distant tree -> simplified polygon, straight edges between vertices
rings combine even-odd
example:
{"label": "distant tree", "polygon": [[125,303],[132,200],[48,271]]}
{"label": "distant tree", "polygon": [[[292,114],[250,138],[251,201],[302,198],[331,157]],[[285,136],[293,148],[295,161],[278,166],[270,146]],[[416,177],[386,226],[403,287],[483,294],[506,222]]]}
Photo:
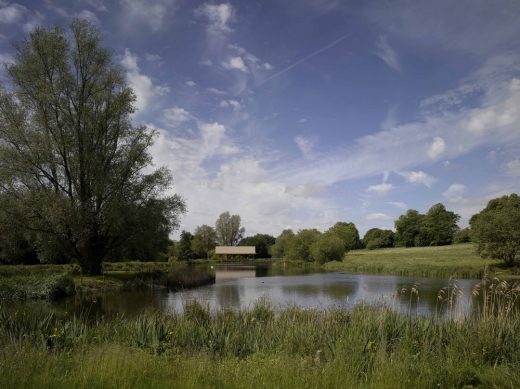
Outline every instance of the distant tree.
{"label": "distant tree", "polygon": [[284,257],[286,251],[287,243],[295,234],[294,233],[291,229],[285,229],[287,230],[283,230],[281,234],[276,238],[275,242],[271,247],[271,256],[275,258],[280,258]]}
{"label": "distant tree", "polygon": [[311,261],[310,252],[310,248],[315,241],[321,236],[321,232],[315,229],[302,229],[294,236],[289,239],[288,240],[286,245],[284,258],[290,260],[296,260]]}
{"label": "distant tree", "polygon": [[256,250],[256,258],[270,258],[271,256],[269,252],[269,247],[273,245],[276,241],[274,237],[270,235],[266,234],[256,234],[256,235],[244,238],[239,242],[239,246],[255,246]]}
{"label": "distant tree", "polygon": [[228,212],[223,212],[219,217],[216,222],[215,227],[217,243],[224,246],[233,246],[237,245],[240,240],[243,236],[245,229],[241,225],[241,219],[239,215],[232,215]]}
{"label": "distant tree", "polygon": [[439,203],[432,206],[421,220],[419,232],[415,239],[416,246],[434,246],[447,245],[452,243],[454,233],[459,230],[457,223],[461,217],[453,212],[447,211],[444,205]]}
{"label": "distant tree", "polygon": [[198,258],[209,257],[210,251],[214,250],[216,245],[216,233],[214,228],[208,225],[200,225],[195,230],[192,246],[193,250],[195,254]]}
{"label": "distant tree", "polygon": [[330,233],[336,236],[342,240],[345,246],[345,249],[348,250],[357,249],[362,247],[362,243],[360,240],[359,233],[354,223],[338,222],[328,230],[327,233]]}
{"label": "distant tree", "polygon": [[189,260],[194,258],[195,254],[192,249],[193,236],[190,232],[182,230],[179,241],[174,245],[174,249],[175,257],[179,260]]}
{"label": "distant tree", "polygon": [[127,84],[125,75],[120,66],[114,62],[110,50],[101,46],[102,37],[98,29],[85,20],[73,20],[69,34],[58,27],[48,29],[36,28],[17,48],[14,62],[6,67],[7,86],[0,90],[0,192],[7,198],[10,220],[32,234],[38,255],[78,260],[84,274],[100,274],[102,262],[113,249],[134,238],[131,229],[120,228],[134,218],[133,211],[147,207],[151,203],[160,204],[169,232],[178,226],[178,217],[184,210],[184,202],[177,196],[165,197],[161,196],[171,185],[171,175],[166,169],[150,170],[151,158],[149,149],[153,142],[154,132],[145,126],[132,126],[131,115],[135,110],[135,94]]}
{"label": "distant tree", "polygon": [[504,261],[509,267],[514,264],[520,252],[520,197],[516,194],[513,194],[490,200],[487,205],[482,211],[471,218],[470,222],[472,241],[476,243],[479,254],[483,257],[490,257],[500,259]]}
{"label": "distant tree", "polygon": [[393,247],[394,243],[394,232],[390,230],[385,230],[377,228],[372,228],[367,231],[363,239],[363,242],[366,248],[371,249],[384,248]]}
{"label": "distant tree", "polygon": [[345,246],[345,242],[336,235],[337,234],[330,233],[324,233],[316,239],[314,243],[310,246],[310,259],[314,261],[322,264],[331,261],[340,261],[348,250]]}
{"label": "distant tree", "polygon": [[464,243],[471,242],[471,232],[470,228],[465,228],[455,232],[455,233],[453,237],[453,243]]}
{"label": "distant tree", "polygon": [[405,214],[400,216],[394,223],[396,231],[395,236],[395,240],[398,246],[409,247],[414,247],[416,242],[416,238],[419,234],[422,220],[425,217],[417,211],[410,208]]}

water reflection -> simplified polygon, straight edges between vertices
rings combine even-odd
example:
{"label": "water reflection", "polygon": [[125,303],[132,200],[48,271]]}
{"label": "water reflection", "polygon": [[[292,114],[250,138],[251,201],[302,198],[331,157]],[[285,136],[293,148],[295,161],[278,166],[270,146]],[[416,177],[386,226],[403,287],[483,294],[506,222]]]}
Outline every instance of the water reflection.
{"label": "water reflection", "polygon": [[[341,306],[349,309],[362,302],[375,305],[386,304],[402,312],[423,315],[431,314],[465,316],[478,309],[478,299],[472,295],[472,290],[479,280],[445,280],[441,279],[335,273],[313,273],[313,269],[305,268],[290,269],[247,266],[226,265],[215,267],[216,280],[215,284],[178,292],[170,292],[163,290],[132,292],[108,293],[94,298],[76,297],[58,303],[54,307],[71,312],[78,313],[87,311],[96,317],[117,314],[134,315],[150,309],[159,309],[167,312],[182,311],[184,304],[194,299],[213,309],[225,308],[238,309],[251,308],[260,298],[267,297],[277,309],[295,305],[305,308],[315,307],[324,308]],[[300,275],[286,275],[295,273]]]}

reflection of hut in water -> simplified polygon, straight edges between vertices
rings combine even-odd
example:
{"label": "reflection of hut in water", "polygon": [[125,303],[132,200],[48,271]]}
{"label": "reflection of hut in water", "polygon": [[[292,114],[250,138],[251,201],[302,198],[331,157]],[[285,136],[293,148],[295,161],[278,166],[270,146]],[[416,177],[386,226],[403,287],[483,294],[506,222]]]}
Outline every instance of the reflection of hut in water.
{"label": "reflection of hut in water", "polygon": [[215,254],[221,259],[226,261],[230,258],[254,258],[255,254],[256,254],[256,250],[255,246],[216,246],[215,250]]}
{"label": "reflection of hut in water", "polygon": [[227,280],[243,278],[254,278],[256,275],[254,269],[239,269],[231,270],[225,269],[221,270],[217,269],[215,272],[216,280],[217,282]]}

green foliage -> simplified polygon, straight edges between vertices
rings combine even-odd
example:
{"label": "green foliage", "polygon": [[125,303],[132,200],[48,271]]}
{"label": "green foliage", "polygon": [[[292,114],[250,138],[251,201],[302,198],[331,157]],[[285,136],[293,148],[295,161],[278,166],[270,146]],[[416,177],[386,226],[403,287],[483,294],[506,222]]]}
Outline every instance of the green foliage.
{"label": "green foliage", "polygon": [[277,237],[273,246],[271,246],[271,256],[275,258],[283,258],[285,255],[287,244],[290,239],[294,237],[294,232],[290,229],[285,229],[287,230],[283,230],[281,234]]}
{"label": "green foliage", "polygon": [[363,243],[367,249],[388,248],[393,247],[394,243],[394,235],[393,231],[389,230],[385,230],[377,228],[372,228],[367,231],[363,239]]}
{"label": "green foliage", "polygon": [[437,246],[451,244],[452,242],[454,233],[459,229],[456,223],[460,220],[460,216],[451,211],[447,211],[443,204],[439,203],[432,206],[421,220],[419,232],[415,239],[416,246]]}
{"label": "green foliage", "polygon": [[416,244],[416,239],[419,234],[422,220],[425,217],[417,211],[412,209],[407,211],[405,215],[401,215],[394,223],[396,231],[395,235],[395,239],[398,246],[407,247],[414,247]]}
{"label": "green foliage", "polygon": [[490,257],[500,259],[510,266],[514,264],[520,251],[520,197],[516,194],[512,194],[498,198],[489,201],[486,207],[479,213],[473,216],[470,220],[472,239],[477,245],[479,254],[484,257]]}
{"label": "green foliage", "polygon": [[51,300],[74,295],[76,291],[75,283],[69,274],[59,273],[57,274],[49,274],[45,275],[39,274],[5,277],[0,277],[0,300],[18,300],[41,299],[46,299]]}
{"label": "green foliage", "polygon": [[192,248],[197,258],[209,258],[211,251],[215,249],[216,243],[216,233],[214,228],[210,226],[206,225],[201,225],[196,228],[192,244]]}
{"label": "green foliage", "polygon": [[275,244],[276,239],[272,236],[267,234],[256,234],[256,235],[249,237],[244,238],[239,242],[239,246],[255,246],[256,250],[256,258],[270,258],[271,256],[269,252],[269,247]]}
{"label": "green foliage", "polygon": [[192,248],[192,244],[194,237],[190,232],[183,230],[180,236],[180,240],[174,245],[174,249],[175,257],[179,260],[189,260],[195,258],[195,254]]}
{"label": "green foliage", "polygon": [[284,259],[293,260],[312,261],[310,254],[310,248],[315,241],[321,236],[321,232],[316,229],[302,229],[297,234],[287,240],[285,247]]}
{"label": "green foliage", "polygon": [[457,244],[462,243],[466,243],[471,242],[471,232],[470,228],[465,228],[455,232],[455,233],[453,237],[453,243]]}
{"label": "green foliage", "polygon": [[216,237],[218,245],[229,246],[233,246],[237,245],[240,240],[243,236],[245,229],[241,225],[241,219],[239,215],[232,215],[228,212],[223,212],[219,217],[216,222],[215,227]]}
{"label": "green foliage", "polygon": [[329,232],[323,234],[311,245],[310,250],[310,259],[314,261],[322,264],[331,261],[340,261],[343,257],[347,249],[345,247],[345,241],[339,238],[336,234]]}
{"label": "green foliage", "polygon": [[[6,201],[10,224],[16,224],[25,231],[30,231],[34,237],[32,241],[42,259],[62,258],[78,260],[85,274],[98,274],[101,270],[101,263],[111,251],[119,248],[141,234],[144,243],[158,231],[161,239],[178,225],[178,217],[185,209],[182,199],[177,196],[163,198],[162,193],[171,186],[171,175],[166,169],[148,170],[152,158],[148,151],[153,142],[154,132],[144,126],[134,127],[131,122],[135,98],[119,65],[113,62],[111,51],[101,46],[102,37],[98,29],[85,20],[73,20],[69,34],[57,27],[49,29],[36,28],[18,47],[14,63],[7,66],[8,84],[0,92],[0,190]],[[135,256],[149,256],[150,249]],[[155,216],[149,218],[150,210]]]}
{"label": "green foliage", "polygon": [[354,223],[338,222],[326,232],[336,236],[342,240],[344,244],[346,250],[358,249],[362,247],[362,243],[360,240],[359,233]]}

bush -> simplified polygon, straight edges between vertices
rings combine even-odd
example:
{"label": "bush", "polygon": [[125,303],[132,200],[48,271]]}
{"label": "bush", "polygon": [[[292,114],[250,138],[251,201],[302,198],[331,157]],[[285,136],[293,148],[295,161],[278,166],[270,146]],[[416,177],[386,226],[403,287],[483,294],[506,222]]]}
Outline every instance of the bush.
{"label": "bush", "polygon": [[326,262],[333,261],[340,261],[347,250],[346,251],[345,245],[343,240],[336,236],[329,233],[325,233],[318,240],[313,243],[310,249],[311,259],[321,264]]}

